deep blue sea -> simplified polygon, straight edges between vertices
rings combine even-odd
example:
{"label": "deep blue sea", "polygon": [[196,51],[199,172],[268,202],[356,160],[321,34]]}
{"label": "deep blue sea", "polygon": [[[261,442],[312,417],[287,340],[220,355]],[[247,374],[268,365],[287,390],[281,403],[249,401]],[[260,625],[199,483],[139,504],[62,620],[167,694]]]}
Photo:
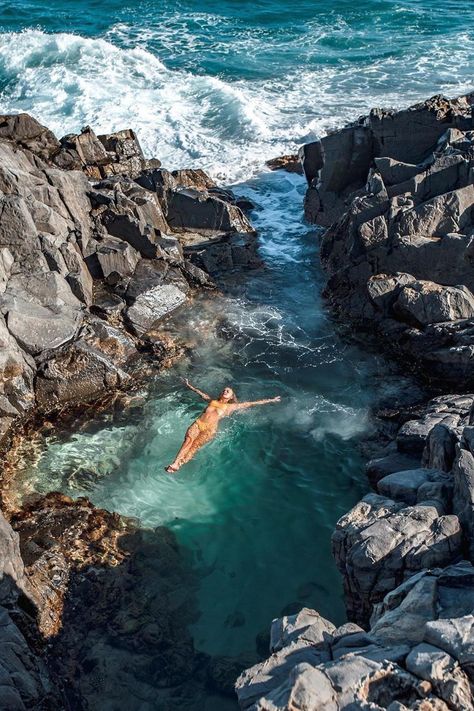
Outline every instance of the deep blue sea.
{"label": "deep blue sea", "polygon": [[199,165],[231,182],[254,173],[266,158],[291,150],[308,138],[364,112],[373,105],[402,106],[440,91],[452,96],[471,88],[474,57],[474,3],[470,0],[230,0],[137,0],[130,2],[115,0],[3,0],[0,7],[0,110],[30,110],[58,134],[77,130],[86,123],[103,132],[133,124],[147,153],[159,156],[167,166]]}
{"label": "deep blue sea", "polygon": [[[224,297],[199,299],[168,326],[193,344],[193,353],[151,385],[140,422],[105,421],[101,426],[54,435],[26,447],[21,483],[26,492],[60,489],[74,495],[87,494],[96,504],[138,517],[145,526],[167,525],[174,531],[198,577],[197,597],[200,616],[192,627],[195,648],[213,656],[256,654],[256,635],[268,629],[272,618],[307,604],[338,623],[344,620],[341,583],[330,554],[330,536],[336,520],[368,490],[358,443],[371,429],[370,407],[397,394],[402,381],[382,359],[343,339],[327,316],[321,297],[324,277],[319,266],[317,234],[302,219],[303,177],[265,171],[265,160],[294,150],[302,143],[368,111],[373,106],[402,107],[439,92],[452,96],[474,89],[474,2],[470,0],[219,0],[54,1],[4,0],[0,6],[0,112],[28,111],[60,135],[91,125],[98,132],[134,127],[147,155],[160,158],[166,168],[199,167],[253,199],[264,269],[223,283]],[[213,394],[230,383],[242,399],[282,394],[282,403],[226,422],[217,438],[174,478],[164,473],[187,427],[203,405],[178,380],[183,375]],[[203,690],[203,696],[179,707],[196,711],[223,711],[235,705]],[[109,709],[141,708],[131,686]],[[148,709],[162,711],[151,687]],[[100,689],[90,701],[92,708],[101,708]]]}

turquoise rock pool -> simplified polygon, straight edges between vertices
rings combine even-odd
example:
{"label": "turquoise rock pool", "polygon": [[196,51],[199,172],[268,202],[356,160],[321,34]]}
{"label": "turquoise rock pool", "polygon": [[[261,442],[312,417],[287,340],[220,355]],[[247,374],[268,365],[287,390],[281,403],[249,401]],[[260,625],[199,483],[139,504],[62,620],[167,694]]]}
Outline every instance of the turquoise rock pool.
{"label": "turquoise rock pool", "polygon": [[[321,298],[323,275],[319,266],[317,234],[302,222],[303,178],[283,173],[265,173],[235,190],[257,203],[252,217],[258,230],[263,268],[241,275],[229,275],[222,283],[222,295],[202,296],[175,316],[168,326],[191,346],[191,355],[161,375],[143,391],[145,401],[139,415],[115,422],[106,418],[93,426],[54,434],[35,440],[34,456],[25,456],[20,475],[20,489],[25,493],[59,490],[74,496],[87,495],[96,505],[138,518],[144,527],[166,526],[175,533],[189,565],[196,572],[198,617],[191,627],[195,648],[208,654],[232,656],[256,653],[258,635],[268,631],[272,618],[309,606],[339,624],[345,619],[341,581],[330,553],[330,538],[336,522],[368,489],[358,443],[370,430],[369,407],[396,386],[382,360],[341,339],[324,310]],[[241,400],[281,395],[281,403],[246,411],[224,421],[218,436],[176,475],[165,474],[164,467],[171,461],[190,422],[200,413],[204,403],[181,383],[182,376],[214,395],[226,384],[232,384]]]}

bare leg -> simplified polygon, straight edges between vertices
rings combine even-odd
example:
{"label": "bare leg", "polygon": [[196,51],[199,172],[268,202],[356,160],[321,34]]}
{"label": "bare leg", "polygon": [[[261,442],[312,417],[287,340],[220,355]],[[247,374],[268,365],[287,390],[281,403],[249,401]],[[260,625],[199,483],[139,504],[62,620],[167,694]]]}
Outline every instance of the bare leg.
{"label": "bare leg", "polygon": [[166,468],[169,473],[173,473],[179,470],[180,467],[191,460],[199,449],[213,438],[215,434],[215,429],[209,430],[201,431],[195,423],[188,430],[184,441],[173,463]]}
{"label": "bare leg", "polygon": [[187,463],[192,459],[199,449],[203,447],[207,443],[215,436],[215,431],[211,431],[209,432],[201,432],[198,437],[193,440],[190,447],[183,453],[180,459],[180,466]]}
{"label": "bare leg", "polygon": [[186,433],[184,441],[173,462],[165,469],[169,473],[173,473],[179,470],[180,466],[184,463],[182,460],[192,446],[194,442],[199,435],[200,431],[196,424],[192,424],[188,429]]}

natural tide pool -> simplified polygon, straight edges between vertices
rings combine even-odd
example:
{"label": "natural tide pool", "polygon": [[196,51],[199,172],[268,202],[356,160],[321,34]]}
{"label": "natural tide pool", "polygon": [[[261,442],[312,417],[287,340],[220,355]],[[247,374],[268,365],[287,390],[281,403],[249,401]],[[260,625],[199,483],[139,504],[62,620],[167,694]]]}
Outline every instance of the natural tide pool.
{"label": "natural tide pool", "polygon": [[[342,585],[330,552],[330,538],[336,521],[369,489],[357,443],[370,429],[369,408],[376,399],[387,396],[396,385],[384,361],[342,340],[324,311],[321,296],[323,277],[318,260],[317,233],[302,222],[303,178],[283,173],[265,173],[235,190],[249,197],[258,205],[252,217],[258,231],[264,268],[229,278],[222,283],[223,295],[201,297],[174,317],[169,327],[189,343],[192,355],[150,382],[140,414],[118,422],[105,418],[91,427],[53,434],[35,441],[34,458],[26,444],[18,481],[22,494],[58,490],[74,496],[85,495],[99,506],[138,518],[144,527],[164,525],[173,530],[198,578],[197,601],[199,616],[192,627],[195,648],[211,655],[236,656],[255,652],[257,634],[268,631],[272,618],[309,606],[339,624],[344,621]],[[216,395],[226,383],[233,386],[241,400],[281,395],[282,402],[244,412],[223,422],[219,435],[175,476],[163,471],[178,449],[187,426],[200,412],[204,403],[181,383],[183,376],[202,389]]]}

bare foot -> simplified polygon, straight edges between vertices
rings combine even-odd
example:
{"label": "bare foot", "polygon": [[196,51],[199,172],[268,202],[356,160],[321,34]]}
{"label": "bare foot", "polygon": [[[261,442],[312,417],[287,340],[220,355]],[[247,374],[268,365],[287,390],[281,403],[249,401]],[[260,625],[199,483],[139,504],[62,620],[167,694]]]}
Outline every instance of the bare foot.
{"label": "bare foot", "polygon": [[168,473],[175,473],[178,471],[179,467],[172,465],[170,465],[164,469]]}

